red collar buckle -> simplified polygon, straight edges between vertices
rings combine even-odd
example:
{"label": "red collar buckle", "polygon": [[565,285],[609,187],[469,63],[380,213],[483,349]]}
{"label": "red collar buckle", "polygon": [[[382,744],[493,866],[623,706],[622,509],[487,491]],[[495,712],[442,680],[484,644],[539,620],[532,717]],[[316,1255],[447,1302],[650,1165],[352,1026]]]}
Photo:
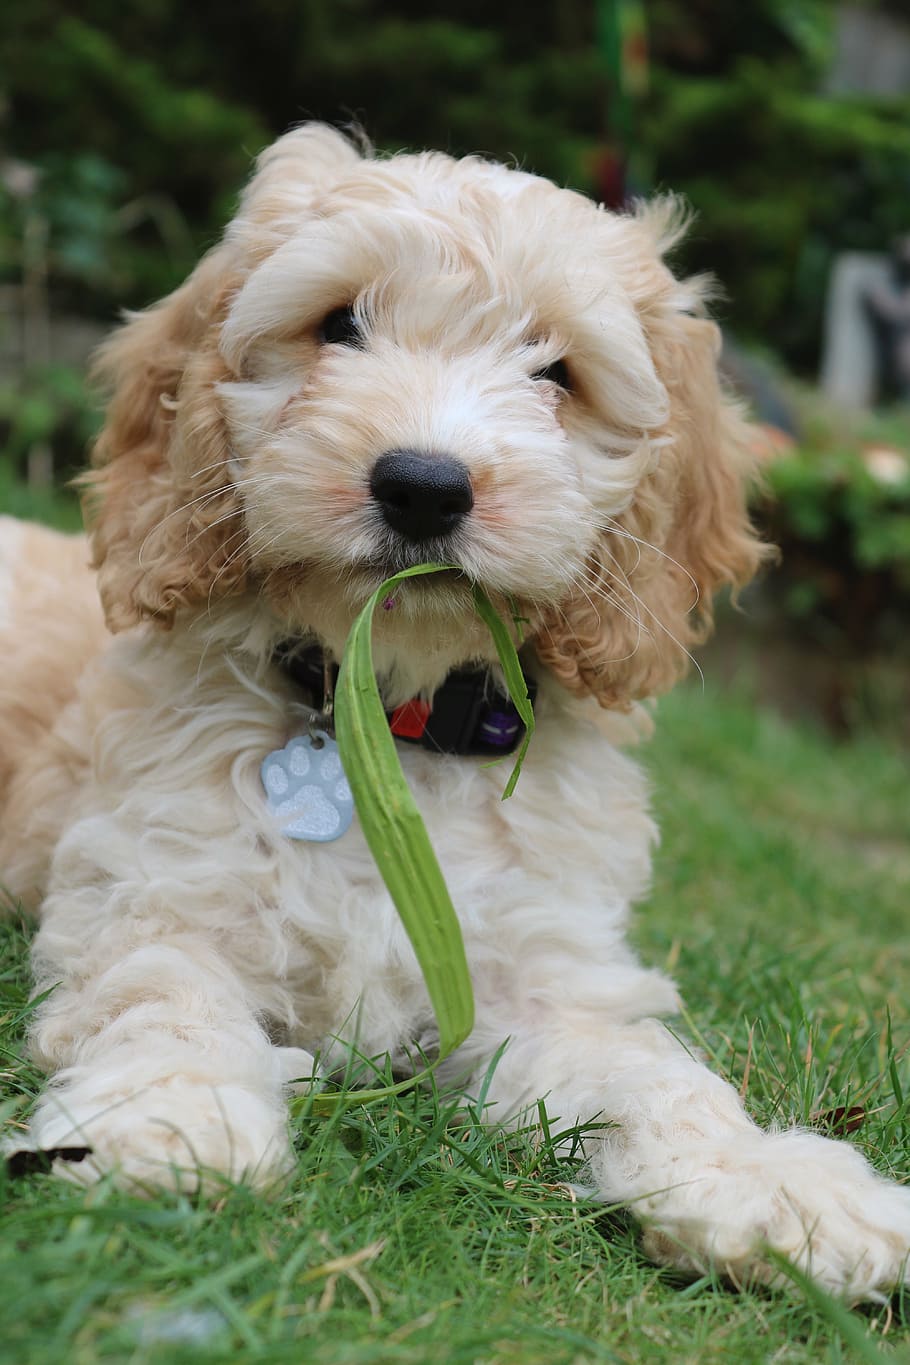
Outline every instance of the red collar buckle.
{"label": "red collar buckle", "polygon": [[390,719],[390,731],[399,738],[418,740],[423,737],[431,712],[431,703],[417,699],[412,699],[397,707],[392,713]]}

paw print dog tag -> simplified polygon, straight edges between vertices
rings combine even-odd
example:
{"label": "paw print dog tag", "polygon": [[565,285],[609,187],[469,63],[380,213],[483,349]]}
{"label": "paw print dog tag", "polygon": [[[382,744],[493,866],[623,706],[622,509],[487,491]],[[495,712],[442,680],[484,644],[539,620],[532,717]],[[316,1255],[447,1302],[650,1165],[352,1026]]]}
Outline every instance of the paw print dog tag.
{"label": "paw print dog tag", "polygon": [[341,762],[336,741],[323,731],[316,730],[311,734],[295,737],[282,749],[268,753],[261,766],[261,775],[269,810],[281,824],[282,833],[294,840],[329,842],[341,837],[350,826],[353,816],[353,799]]}

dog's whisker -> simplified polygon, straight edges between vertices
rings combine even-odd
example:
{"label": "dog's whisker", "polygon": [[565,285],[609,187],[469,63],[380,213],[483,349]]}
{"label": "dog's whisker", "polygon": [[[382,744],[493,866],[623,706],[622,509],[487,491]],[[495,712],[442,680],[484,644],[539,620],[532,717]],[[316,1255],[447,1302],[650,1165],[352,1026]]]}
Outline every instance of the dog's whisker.
{"label": "dog's whisker", "polygon": [[176,517],[188,511],[192,508],[204,506],[207,502],[223,496],[230,491],[230,485],[216,489],[208,491],[182,504],[167,514],[159,521],[152,526],[140,544],[137,560],[140,567],[145,567],[143,560],[143,554],[150,540],[156,535],[171,521]]}
{"label": "dog's whisker", "polygon": [[264,544],[257,543],[257,539],[267,534],[274,524],[274,520],[247,532],[245,539],[240,544],[228,557],[214,577],[209,590],[207,606],[207,614],[211,613],[214,590],[219,580],[233,565],[240,556],[246,553],[261,555],[280,539],[284,532],[280,531]]}
{"label": "dog's whisker", "polygon": [[202,526],[191,539],[188,538],[190,529],[188,525],[183,547],[188,551],[205,536],[223,524],[237,518],[242,518],[242,511],[239,506],[235,505],[213,521]]}
{"label": "dog's whisker", "polygon": [[[159,532],[173,519],[194,509],[194,516],[210,502],[229,495],[233,490],[248,486],[256,486],[260,481],[257,477],[227,482],[185,501],[168,513],[150,529],[141,543],[137,559],[139,564],[143,566],[143,553],[150,539]],[[214,465],[208,468],[218,467]]]}
{"label": "dog's whisker", "polygon": [[615,564],[621,576],[624,589],[636,603],[639,609],[644,611],[656,625],[685,656],[694,667],[700,678],[703,690],[705,685],[704,673],[698,662],[689,650],[660,618],[652,608],[634,591],[619,562],[611,552],[604,547],[604,552],[613,564]]}
{"label": "dog's whisker", "polygon": [[[266,472],[235,479],[215,489],[209,490],[181,504],[170,512],[151,528],[141,543],[137,558],[140,567],[145,567],[143,555],[150,540],[171,521],[182,514],[193,512],[188,519],[186,534],[188,538],[194,520],[202,510],[212,502],[248,488],[262,490],[292,488],[294,483],[282,474]],[[185,548],[189,548],[211,529],[232,516],[242,514],[242,508],[238,504],[222,517],[200,527],[193,539],[185,541]]]}
{"label": "dog's whisker", "polygon": [[237,535],[242,537],[240,544],[225,560],[213,577],[207,593],[206,614],[211,617],[215,588],[224,575],[236,562],[238,558],[248,551],[252,543],[255,532],[250,532],[244,525],[224,543],[229,544]]}
{"label": "dog's whisker", "polygon": [[273,439],[280,434],[276,429],[264,428],[254,424],[240,420],[236,416],[232,416],[230,424],[233,429],[240,430],[247,434],[252,435],[259,436],[265,439]]}
{"label": "dog's whisker", "polygon": [[223,453],[218,459],[206,465],[200,467],[189,472],[188,477],[192,479],[197,479],[210,472],[216,469],[222,469],[227,470],[228,461]]}
{"label": "dog's whisker", "polygon": [[679,561],[662,549],[651,542],[640,538],[631,533],[627,528],[622,526],[612,518],[606,517],[601,525],[601,529],[607,532],[632,541],[639,547],[639,557],[636,562],[636,568],[640,562],[642,548],[646,548],[674,566],[691,582],[695,596],[688,610],[694,610],[700,600],[700,587],[693,574]]}
{"label": "dog's whisker", "polygon": [[618,597],[610,590],[590,583],[586,585],[579,577],[575,582],[575,586],[581,593],[596,613],[597,608],[589,595],[589,590],[595,591],[595,595],[617,609],[621,615],[631,622],[636,627],[637,635],[636,642],[627,654],[610,658],[607,662],[614,664],[627,661],[637,653],[641,645],[642,637],[645,629],[641,619],[640,613],[634,613],[624,605]]}
{"label": "dog's whisker", "polygon": [[679,649],[692,665],[699,676],[703,691],[706,684],[703,670],[693,654],[648,605],[641,597],[632,590],[630,584],[624,583],[624,588],[634,599],[639,609],[644,612],[674,645]]}
{"label": "dog's whisker", "polygon": [[644,543],[633,536],[625,534],[622,528],[610,526],[605,523],[598,523],[598,530],[605,536],[615,536],[620,539],[627,539],[636,546],[636,557],[634,563],[628,568],[628,573],[634,573],[640,567],[643,555]]}

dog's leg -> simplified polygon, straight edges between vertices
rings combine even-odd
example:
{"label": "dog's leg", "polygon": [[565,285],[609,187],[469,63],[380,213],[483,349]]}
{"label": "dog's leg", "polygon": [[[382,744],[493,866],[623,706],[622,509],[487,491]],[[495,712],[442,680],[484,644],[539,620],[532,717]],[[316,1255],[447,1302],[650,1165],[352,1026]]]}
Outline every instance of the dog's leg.
{"label": "dog's leg", "polygon": [[[509,1117],[544,1097],[556,1129],[583,1120],[610,1125],[586,1139],[591,1176],[602,1199],[628,1205],[645,1226],[644,1249],[657,1261],[696,1275],[711,1266],[738,1282],[782,1280],[768,1248],[789,1258],[828,1290],[852,1301],[880,1298],[906,1279],[910,1244],[910,1189],[880,1178],[855,1148],[805,1131],[763,1132],[749,1119],[735,1089],[715,1075],[654,1018],[611,1025],[609,1015],[579,1007],[556,1011],[542,1006],[532,1026],[512,1024],[512,1038],[494,1074],[488,1096],[494,1117]],[[566,999],[572,999],[572,981],[562,981]]]}
{"label": "dog's leg", "polygon": [[[39,1007],[31,1039],[32,1053],[42,1066],[57,1073],[39,1103],[32,1125],[32,1142],[41,1149],[89,1146],[89,1157],[66,1170],[73,1178],[87,1182],[110,1170],[129,1187],[217,1188],[219,1175],[264,1185],[289,1167],[290,1155],[284,1092],[287,1081],[310,1073],[313,1060],[300,1050],[274,1047],[264,1032],[244,983],[203,937],[175,930],[151,942],[117,943],[118,929],[112,925],[97,947],[98,970],[91,976],[63,977]],[[54,967],[45,960],[41,974],[45,982],[53,981]],[[39,965],[43,946],[43,931],[38,940]]]}

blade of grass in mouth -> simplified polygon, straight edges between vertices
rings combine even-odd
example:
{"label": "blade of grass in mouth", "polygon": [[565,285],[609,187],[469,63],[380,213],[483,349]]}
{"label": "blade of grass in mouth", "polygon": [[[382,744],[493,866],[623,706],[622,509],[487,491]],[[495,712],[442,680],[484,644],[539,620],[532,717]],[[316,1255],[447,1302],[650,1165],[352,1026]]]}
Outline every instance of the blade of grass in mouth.
{"label": "blade of grass in mouth", "polygon": [[[409,938],[422,972],[439,1030],[439,1053],[434,1066],[451,1054],[470,1033],[474,1019],[473,993],[459,921],[420,813],[405,780],[376,681],[372,657],[372,622],[377,605],[392,610],[396,592],[408,578],[444,572],[460,572],[454,565],[426,564],[408,568],[388,578],[373,592],[351,628],[340,668],[335,700],[336,736],[363,834]],[[534,725],[533,712],[512,636],[483,590],[473,586],[474,606],[491,633],[514,704],[527,731],[502,799],[512,794]],[[307,1097],[315,1113],[329,1112],[340,1104],[360,1103],[400,1092],[427,1076],[432,1067],[394,1086]]]}

